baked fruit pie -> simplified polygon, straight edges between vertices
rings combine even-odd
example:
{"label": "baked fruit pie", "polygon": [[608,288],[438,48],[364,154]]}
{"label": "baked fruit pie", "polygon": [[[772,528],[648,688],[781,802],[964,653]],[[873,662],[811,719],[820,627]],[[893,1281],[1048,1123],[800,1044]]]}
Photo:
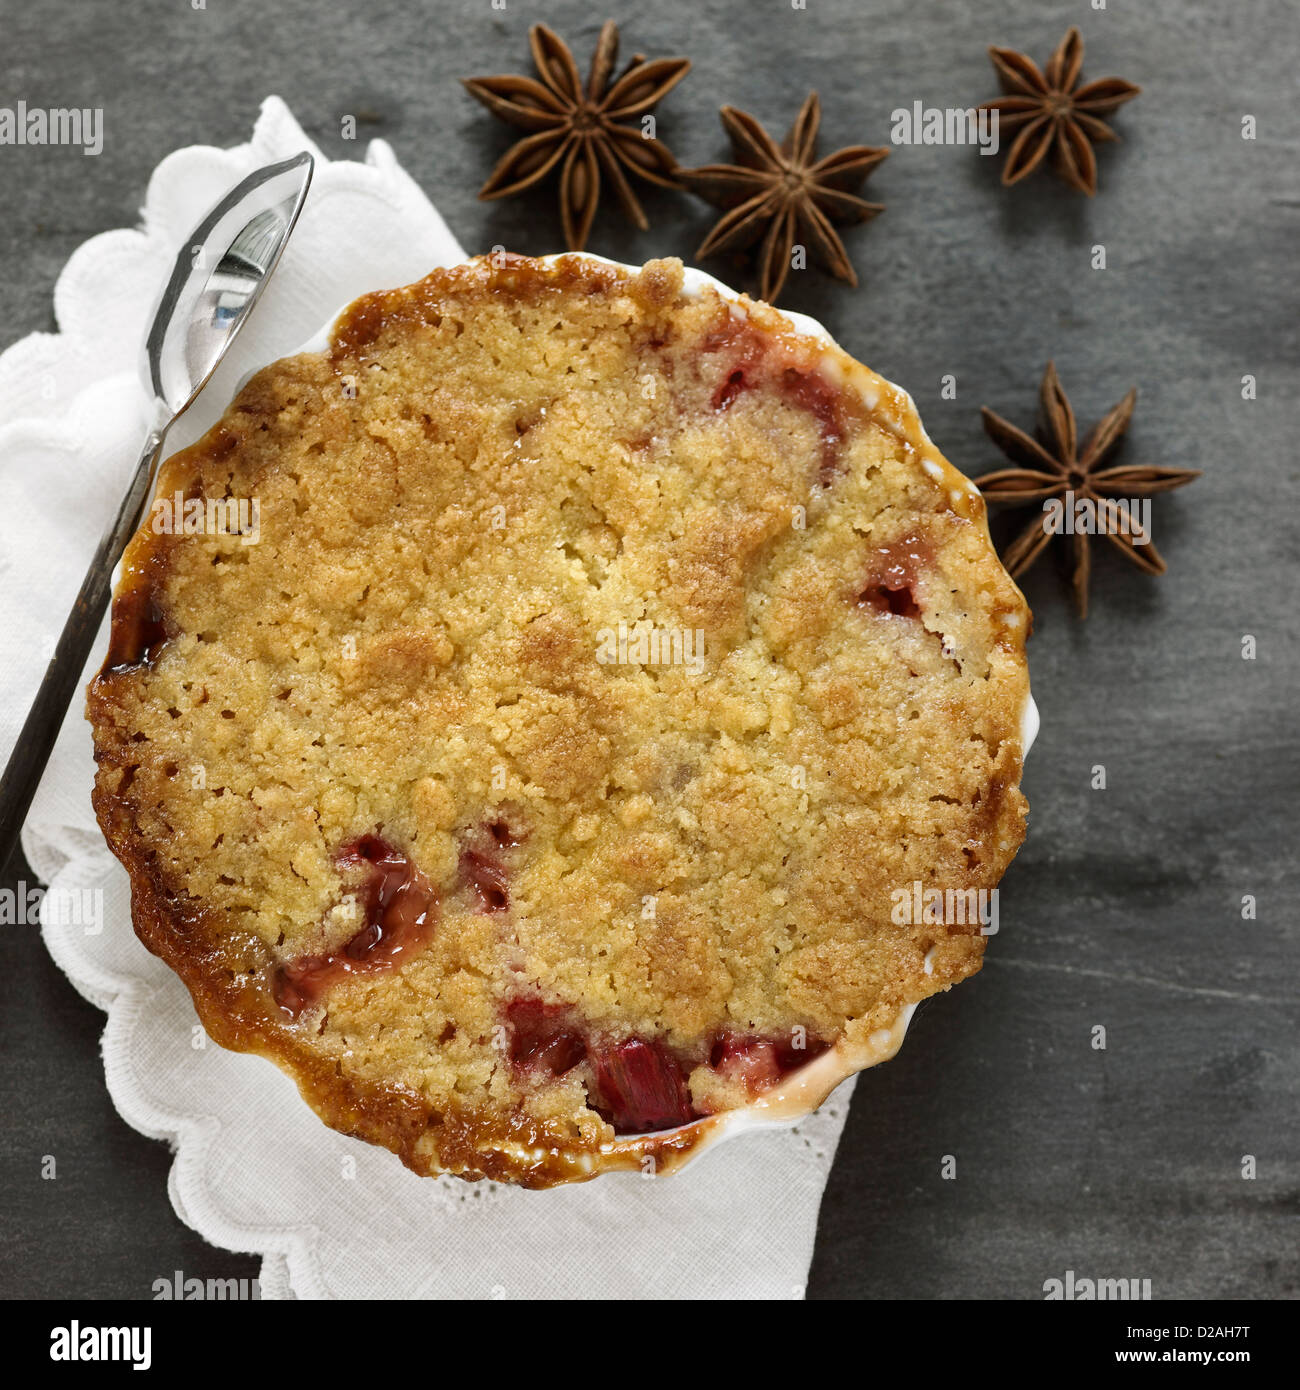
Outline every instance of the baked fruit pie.
{"label": "baked fruit pie", "polygon": [[616,1168],[668,1169],[738,1124],[805,1114],[848,1074],[892,1054],[914,1003],[978,971],[985,944],[979,921],[899,920],[900,889],[992,890],[1022,840],[1027,607],[991,548],[980,496],[929,444],[907,396],[852,360],[812,326],[662,260],[634,270],[586,256],[481,258],[348,307],[323,347],[272,364],[249,380],[214,430],[165,464],[158,496],[257,501],[258,537],[145,525],[130,546],[114,605],[110,655],[89,690],[99,823],[131,877],[137,934],[182,977],[214,1039],[276,1060],[327,1124],[394,1150],[412,1170],[545,1186]]}

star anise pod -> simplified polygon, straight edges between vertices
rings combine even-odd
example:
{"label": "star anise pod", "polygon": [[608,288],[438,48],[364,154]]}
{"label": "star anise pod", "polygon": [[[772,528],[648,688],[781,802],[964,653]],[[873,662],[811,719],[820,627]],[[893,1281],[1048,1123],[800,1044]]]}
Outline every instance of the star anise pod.
{"label": "star anise pod", "polygon": [[544,23],[530,29],[530,50],[540,80],[521,75],[464,79],[466,89],[498,117],[530,133],[505,152],[478,194],[484,201],[514,195],[542,182],[559,165],[561,218],[565,245],[576,252],[585,246],[600,199],[602,177],[608,180],[626,215],[643,231],[649,223],[624,171],[654,184],[672,188],[676,161],[661,141],[645,137],[636,125],[623,124],[648,114],[689,71],[690,61],[681,57],[649,61],[635,54],[617,78],[612,77],[618,50],[618,31],[614,21],[607,21],[600,31],[587,82],[583,84],[569,46]]}
{"label": "star anise pod", "polygon": [[[1007,503],[1043,502],[1072,492],[1075,501],[1112,509],[1120,527],[1098,526],[1098,530],[1145,573],[1156,575],[1166,572],[1166,564],[1127,501],[1182,487],[1200,476],[1199,471],[1145,466],[1102,467],[1118,449],[1131,420],[1137,396],[1135,387],[1095,426],[1080,447],[1074,414],[1052,362],[1047,363],[1040,390],[1043,421],[1042,443],[985,407],[982,411],[986,432],[1016,467],[986,474],[973,481],[990,502]],[[1056,532],[1048,529],[1046,510],[1039,510],[1002,556],[1013,579],[1027,571]],[[1079,617],[1086,618],[1091,567],[1090,534],[1078,530],[1070,538],[1073,544],[1071,586]]]}
{"label": "star anise pod", "polygon": [[1092,197],[1097,188],[1097,165],[1092,143],[1111,142],[1118,138],[1102,118],[1141,93],[1140,88],[1119,78],[1105,78],[1078,86],[1085,47],[1078,28],[1071,27],[1049,60],[1044,73],[1027,55],[1011,49],[990,46],[988,51],[1006,96],[982,103],[980,109],[998,112],[999,129],[1019,130],[1003,167],[1002,182],[1009,186],[1028,176],[1050,153],[1055,170],[1074,188]]}
{"label": "star anise pod", "polygon": [[728,209],[698,249],[697,256],[746,249],[763,238],[758,254],[761,298],[773,303],[784,285],[798,234],[832,275],[855,286],[857,277],[833,222],[863,222],[883,210],[883,206],[865,201],[854,193],[890,150],[853,145],[817,160],[815,150],[822,109],[814,91],[807,98],[785,140],[779,146],[753,116],[727,105],[719,112],[737,163],[678,170],[678,181],[707,201]]}

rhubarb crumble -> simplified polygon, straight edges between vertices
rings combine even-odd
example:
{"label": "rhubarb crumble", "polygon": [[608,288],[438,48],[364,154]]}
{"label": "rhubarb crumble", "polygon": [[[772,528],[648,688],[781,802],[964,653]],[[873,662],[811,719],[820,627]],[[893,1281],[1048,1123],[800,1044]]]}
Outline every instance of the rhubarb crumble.
{"label": "rhubarb crumble", "polygon": [[217,1042],[275,1059],[329,1125],[392,1149],[415,1171],[545,1186],[621,1166],[672,1165],[728,1112],[769,1103],[815,1072],[822,1092],[869,1058],[914,1003],[978,971],[985,943],[980,923],[905,910],[924,891],[992,890],[1024,837],[1021,773],[1028,611],[990,546],[982,501],[925,439],[906,395],[766,305],[685,286],[679,262],[653,261],[639,271],[572,256],[482,258],[354,303],[335,324],[329,348],[281,360],[252,377],[214,429],[164,465],[160,497],[256,500],[258,535],[145,524],[130,546],[113,609],[111,649],[88,697],[98,765],[94,803],[108,841],[130,873],[137,934],[182,977]]}

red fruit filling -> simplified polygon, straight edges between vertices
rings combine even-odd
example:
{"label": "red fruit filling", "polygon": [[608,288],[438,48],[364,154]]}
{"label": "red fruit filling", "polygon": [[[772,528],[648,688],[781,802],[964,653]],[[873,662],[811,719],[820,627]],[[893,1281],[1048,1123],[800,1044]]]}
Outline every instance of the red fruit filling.
{"label": "red fruit filling", "polygon": [[760,335],[748,322],[729,317],[726,324],[710,333],[700,345],[704,353],[726,352],[733,365],[713,393],[712,409],[725,412],[744,391],[764,386],[776,391],[789,403],[813,415],[822,438],[822,458],[817,481],[827,487],[841,470],[840,454],[846,431],[847,396],[817,370],[782,364],[780,355],[769,355],[770,340]]}
{"label": "red fruit filling", "polygon": [[745,371],[739,367],[732,371],[715,391],[712,402],[715,411],[724,411],[749,385]]}
{"label": "red fruit filling", "polygon": [[701,350],[708,354],[725,352],[733,366],[713,393],[712,408],[716,411],[724,411],[745,391],[757,385],[760,379],[759,369],[768,349],[768,340],[760,336],[746,322],[729,317],[725,324],[708,335],[701,344]]}
{"label": "red fruit filling", "polygon": [[803,1037],[804,1047],[798,1047],[793,1037],[768,1038],[724,1032],[714,1042],[710,1055],[710,1065],[720,1076],[741,1084],[753,1094],[772,1088],[784,1078],[827,1050],[829,1044],[812,1036]]}
{"label": "red fruit filling", "polygon": [[[548,1004],[536,996],[513,999],[504,1010],[510,1037],[506,1053],[515,1068],[552,1077],[564,1075],[586,1059],[593,1078],[587,1102],[621,1134],[652,1132],[679,1126],[698,1118],[687,1084],[688,1068],[662,1040],[634,1038],[615,1044],[596,1044],[575,1021],[571,1006]],[[827,1050],[829,1044],[819,1038],[803,1034],[772,1037],[725,1032],[716,1036],[707,1062],[719,1075],[741,1084],[753,1096],[767,1090]]]}
{"label": "red fruit filling", "polygon": [[436,924],[438,904],[437,892],[409,857],[377,835],[366,835],[339,850],[337,862],[342,870],[364,863],[369,869],[359,895],[364,924],[338,951],[301,958],[277,968],[272,992],[279,1006],[294,1019],[311,1006],[340,978],[398,968],[427,942]]}
{"label": "red fruit filling", "polygon": [[743,1037],[736,1035],[724,1035],[714,1043],[710,1058],[710,1065],[719,1075],[742,1084],[751,1091],[764,1090],[777,1083],[782,1075],[774,1044],[769,1040],[757,1037]]}
{"label": "red fruit filling", "polygon": [[508,1055],[514,1065],[528,1069],[546,1072],[553,1076],[563,1075],[583,1060],[586,1054],[586,1044],[582,1035],[567,1023],[571,1012],[566,1006],[548,1005],[539,999],[525,998],[512,1001],[505,1009],[510,1032]]}
{"label": "red fruit filling", "polygon": [[595,1093],[588,1101],[613,1127],[617,1133],[642,1133],[675,1127],[696,1118],[682,1065],[661,1040],[631,1039],[599,1050],[589,1047],[588,1053],[595,1083]]}
{"label": "red fruit filling", "polygon": [[515,831],[505,819],[496,819],[488,823],[487,829],[494,842],[501,848],[512,848],[520,844],[524,837],[522,832]]}
{"label": "red fruit filling", "polygon": [[498,913],[508,910],[510,870],[501,853],[522,843],[523,832],[515,830],[505,818],[497,817],[472,831],[460,853],[459,870],[462,882],[469,884],[477,897],[479,912]]}
{"label": "red fruit filling", "polygon": [[815,416],[822,439],[822,459],[818,480],[823,487],[829,485],[840,471],[840,449],[844,435],[844,395],[817,371],[804,372],[788,366],[781,374],[781,391],[788,401]]}
{"label": "red fruit filling", "polygon": [[507,869],[501,862],[488,853],[470,847],[461,851],[460,864],[461,875],[472,887],[478,899],[480,913],[496,913],[506,911],[509,906],[508,884],[509,878]]}
{"label": "red fruit filling", "polygon": [[908,535],[874,551],[867,582],[858,595],[858,604],[878,612],[911,618],[920,617],[922,610],[916,598],[916,590],[921,572],[931,565],[933,558],[929,543],[914,535]]}
{"label": "red fruit filling", "polygon": [[534,996],[511,1000],[504,1009],[509,1036],[507,1054],[514,1068],[551,1077],[563,1076],[584,1060],[590,1065],[592,1081],[587,1102],[621,1134],[648,1132],[678,1126],[697,1117],[690,1098],[684,1067],[662,1040],[631,1039],[615,1044],[594,1044],[585,1030],[575,1024],[571,1006],[548,1004]]}
{"label": "red fruit filling", "polygon": [[752,364],[757,362],[767,351],[770,341],[758,333],[746,317],[728,311],[706,332],[699,344],[699,350],[707,356],[726,351],[739,362]]}

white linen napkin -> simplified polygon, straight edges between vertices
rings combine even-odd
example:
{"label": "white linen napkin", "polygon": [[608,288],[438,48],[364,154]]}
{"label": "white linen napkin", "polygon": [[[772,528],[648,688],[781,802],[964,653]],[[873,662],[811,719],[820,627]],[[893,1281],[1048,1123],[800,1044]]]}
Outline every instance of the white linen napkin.
{"label": "white linen napkin", "polygon": [[[795,1129],[750,1134],[717,1146],[676,1177],[613,1176],[547,1193],[413,1176],[388,1153],[327,1130],[299,1098],[293,1084],[267,1061],[224,1051],[205,1038],[184,986],[137,942],[130,926],[128,879],[103,842],[89,803],[94,764],[80,700],[69,714],[23,834],[28,861],[52,890],[42,905],[42,931],[52,956],[84,996],[108,1014],[102,1050],[109,1093],[126,1122],[175,1149],[168,1191],[180,1218],[219,1248],[261,1253],[263,1297],[431,1297],[796,1298],[803,1295],[822,1192],[848,1105],[851,1083]],[[192,146],[165,157],[151,178],[141,228],[97,235],[71,256],[54,292],[59,333],[30,335],[0,356],[0,513],[5,519],[0,592],[0,755],[7,758],[100,532],[117,506],[147,429],[136,364],[150,308],[180,244],[207,208],[250,169],[309,148],[318,162],[303,216],[266,296],[201,401],[168,438],[169,451],[191,442],[219,416],[241,377],[304,342],[339,306],[364,291],[404,284],[465,256],[438,213],[381,140],[370,143],[364,163],[324,160],[279,98],[265,101],[250,142],[231,151]],[[105,632],[86,674],[103,659]]]}

